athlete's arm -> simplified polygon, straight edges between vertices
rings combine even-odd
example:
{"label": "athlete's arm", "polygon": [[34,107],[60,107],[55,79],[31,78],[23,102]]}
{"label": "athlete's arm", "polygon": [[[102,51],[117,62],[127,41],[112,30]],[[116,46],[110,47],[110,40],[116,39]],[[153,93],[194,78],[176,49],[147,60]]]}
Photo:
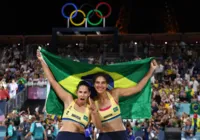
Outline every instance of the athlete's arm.
{"label": "athlete's arm", "polygon": [[90,115],[93,123],[97,129],[101,129],[102,127],[101,118],[100,120],[100,115],[92,99],[90,98],[89,97],[90,109]]}
{"label": "athlete's arm", "polygon": [[111,91],[112,95],[118,98],[121,96],[129,96],[137,93],[141,91],[147,83],[148,81],[151,77],[154,72],[155,68],[156,70],[157,64],[155,60],[154,59],[151,63],[151,66],[145,77],[135,86],[134,86],[127,88],[118,88],[114,89]]}
{"label": "athlete's arm", "polygon": [[55,79],[52,73],[49,68],[46,64],[42,58],[39,50],[37,50],[37,55],[38,59],[41,63],[43,69],[45,73],[48,80],[55,91],[56,93],[63,102],[64,102],[65,106],[68,106],[73,100],[73,99],[72,95],[65,91],[59,84]]}

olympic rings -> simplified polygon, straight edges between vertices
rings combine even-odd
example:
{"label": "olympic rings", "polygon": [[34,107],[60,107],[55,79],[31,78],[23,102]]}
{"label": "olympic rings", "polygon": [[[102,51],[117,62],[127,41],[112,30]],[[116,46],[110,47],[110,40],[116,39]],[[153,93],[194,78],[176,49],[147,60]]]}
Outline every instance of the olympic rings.
{"label": "olympic rings", "polygon": [[112,9],[110,5],[108,3],[104,2],[100,2],[96,7],[96,10],[98,10],[99,7],[104,4],[105,5],[109,8],[109,11],[107,15],[103,16],[99,15],[98,11],[97,13],[96,11],[96,15],[100,18],[105,18],[109,17],[112,11]]}
{"label": "olympic rings", "polygon": [[[76,10],[78,11],[74,10],[70,15],[70,21],[73,25],[78,26],[80,26],[84,24],[86,19],[85,17],[86,17],[85,13],[81,10]],[[83,21],[79,23],[74,23],[74,21],[72,19],[74,14],[78,12],[80,12],[84,17]]]}
{"label": "olympic rings", "polygon": [[74,7],[76,11],[76,13],[71,17],[74,18],[77,16],[78,12],[77,11],[78,9],[76,5],[72,3],[67,3],[64,5],[63,6],[61,10],[62,16],[67,19],[71,18],[70,17],[65,15],[64,10],[66,7],[70,5]]}
{"label": "olympic rings", "polygon": [[[89,5],[91,8],[92,6],[88,4],[83,4],[80,8],[79,10],[76,5],[72,3],[67,3],[64,5],[63,6],[61,10],[62,14],[63,17],[69,20],[70,20],[71,23],[76,26],[80,26],[84,24],[85,22],[85,21],[89,23],[89,24],[93,26],[97,26],[97,25],[101,24],[102,20],[102,18],[107,18],[111,15],[112,9],[110,5],[108,3],[104,2],[101,2],[96,5],[96,9],[92,10],[89,11],[87,15],[87,17],[85,13],[85,12],[81,10],[82,7],[86,5]],[[109,11],[107,15],[103,16],[102,12],[101,12],[97,9],[102,5],[106,5],[109,9]],[[71,16],[66,16],[64,12],[64,10],[67,6],[71,6],[70,5],[74,7],[76,9],[69,15]],[[79,11],[84,17],[83,21],[79,23],[75,23],[72,19],[76,17],[78,13]],[[92,23],[90,20],[90,19],[93,15],[92,12],[95,12],[96,14],[100,19],[97,23]]]}
{"label": "olympic rings", "polygon": [[88,12],[87,16],[87,20],[89,24],[95,26],[99,25],[102,21],[102,18],[100,18],[100,20],[96,23],[92,23],[89,19],[90,14],[93,12],[93,11],[99,13],[102,17],[102,13],[98,10],[94,9],[96,10],[92,10]]}
{"label": "olympic rings", "polygon": [[[93,9],[94,9],[96,8],[91,5],[87,3],[86,3],[80,6],[80,10],[83,10],[83,7],[87,6]],[[89,18],[93,17],[95,13],[93,12],[90,16]]]}

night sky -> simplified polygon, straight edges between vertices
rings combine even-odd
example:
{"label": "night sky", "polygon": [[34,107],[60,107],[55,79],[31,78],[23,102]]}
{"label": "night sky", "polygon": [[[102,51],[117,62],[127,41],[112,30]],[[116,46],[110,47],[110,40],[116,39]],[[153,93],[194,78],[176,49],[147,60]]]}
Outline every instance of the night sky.
{"label": "night sky", "polygon": [[[110,17],[106,21],[106,26],[115,26],[116,21],[118,18],[120,8],[123,4],[125,6],[128,12],[129,16],[129,25],[128,27],[129,33],[160,33],[165,32],[164,26],[164,19],[166,14],[165,3],[167,1],[169,6],[173,10],[172,14],[176,19],[178,23],[180,32],[200,32],[199,7],[199,1],[179,0],[118,0],[106,0],[112,7],[112,13]],[[45,0],[28,0],[23,2],[17,1],[6,0],[0,4],[0,19],[1,17],[0,24],[0,34],[19,34],[23,35],[40,34],[51,34],[52,27],[66,27],[66,20],[62,17],[61,12],[61,7],[67,2],[72,2],[76,4],[80,7],[83,3],[88,3],[95,6],[101,0],[75,0],[71,1],[67,0],[53,0],[52,2]],[[103,6],[99,9],[105,12],[102,13],[106,14],[107,9]],[[66,11],[66,13],[70,13],[73,9],[69,7]],[[81,18],[80,15],[76,19],[78,22]],[[93,20],[96,20],[94,15]]]}

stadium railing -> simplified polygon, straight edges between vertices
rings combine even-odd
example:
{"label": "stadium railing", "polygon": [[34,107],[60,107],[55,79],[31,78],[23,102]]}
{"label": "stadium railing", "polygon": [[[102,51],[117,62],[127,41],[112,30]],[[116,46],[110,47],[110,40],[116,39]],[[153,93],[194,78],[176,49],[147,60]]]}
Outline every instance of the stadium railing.
{"label": "stadium railing", "polygon": [[26,88],[20,92],[16,94],[16,97],[11,99],[8,101],[7,102],[5,108],[5,115],[6,115],[14,110],[19,109],[21,108],[24,103],[27,99],[27,94],[28,96],[27,92],[27,88]]}

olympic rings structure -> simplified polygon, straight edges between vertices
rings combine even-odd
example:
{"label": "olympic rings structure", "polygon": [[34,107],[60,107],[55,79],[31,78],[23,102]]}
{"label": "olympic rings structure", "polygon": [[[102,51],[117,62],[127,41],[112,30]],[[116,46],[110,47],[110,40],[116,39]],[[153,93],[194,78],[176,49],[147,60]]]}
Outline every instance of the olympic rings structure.
{"label": "olympic rings structure", "polygon": [[[96,26],[97,26],[102,23],[103,19],[104,19],[108,18],[111,14],[112,10],[111,6],[108,3],[104,2],[99,2],[96,6],[96,8],[91,10],[86,14],[85,13],[83,10],[79,9],[78,8],[74,3],[68,3],[64,4],[61,10],[62,16],[66,19],[70,21],[74,26],[80,26],[84,24],[86,21],[89,25]],[[101,11],[99,10],[98,10],[101,5],[103,5],[107,6],[109,10],[107,14],[108,15],[103,15]],[[75,10],[71,12],[72,13],[68,16],[66,15],[64,11],[67,6],[73,6]],[[72,20],[78,15],[76,14],[80,13],[83,15],[83,19],[80,23],[76,23]],[[90,20],[90,16],[91,17],[94,12],[99,19],[99,21],[95,23]],[[81,7],[82,7],[87,4],[83,4]],[[91,6],[88,3],[87,5]]]}

